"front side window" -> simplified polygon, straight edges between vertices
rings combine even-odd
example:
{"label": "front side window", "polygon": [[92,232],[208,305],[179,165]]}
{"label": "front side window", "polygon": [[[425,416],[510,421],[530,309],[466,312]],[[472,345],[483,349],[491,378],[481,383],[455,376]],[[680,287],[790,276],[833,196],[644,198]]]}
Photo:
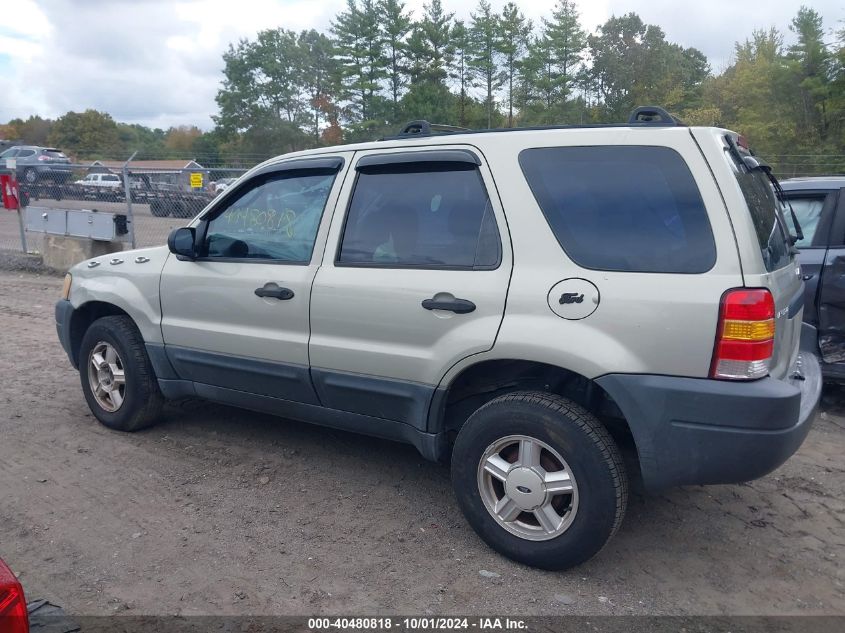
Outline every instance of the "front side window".
{"label": "front side window", "polygon": [[262,260],[303,264],[309,262],[322,215],[336,175],[334,170],[283,172],[255,177],[226,207],[221,213],[209,221],[205,235],[204,256],[211,258]]}
{"label": "front side window", "polygon": [[596,147],[553,147],[522,150],[519,160],[524,175],[552,231],[563,249],[576,264],[589,269],[630,272],[699,273],[708,271],[715,264],[716,248],[706,209],[697,186],[688,167],[681,156],[671,148],[639,146],[600,146]]}
{"label": "front side window", "polygon": [[350,204],[337,263],[341,265],[465,269],[494,269],[500,261],[501,247],[493,211],[481,176],[475,165],[452,163],[412,163],[399,165],[385,165],[359,172]]}

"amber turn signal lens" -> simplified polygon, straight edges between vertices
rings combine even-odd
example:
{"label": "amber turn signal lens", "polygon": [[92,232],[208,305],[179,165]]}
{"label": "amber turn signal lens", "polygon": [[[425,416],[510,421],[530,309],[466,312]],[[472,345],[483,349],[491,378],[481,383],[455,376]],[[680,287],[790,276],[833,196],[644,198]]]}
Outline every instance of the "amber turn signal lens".
{"label": "amber turn signal lens", "polygon": [[71,287],[72,280],[72,276],[69,272],[65,277],[63,282],[62,293],[61,297],[66,300],[68,299]]}

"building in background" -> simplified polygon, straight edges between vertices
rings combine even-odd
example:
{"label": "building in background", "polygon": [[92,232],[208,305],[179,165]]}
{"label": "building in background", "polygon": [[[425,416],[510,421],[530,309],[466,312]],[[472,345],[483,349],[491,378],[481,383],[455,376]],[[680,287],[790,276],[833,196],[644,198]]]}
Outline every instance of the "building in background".
{"label": "building in background", "polygon": [[[194,174],[193,183],[197,182],[196,174],[202,174],[201,182],[203,188],[207,186],[210,179],[210,171],[193,160],[138,160],[129,162],[127,166],[133,180],[144,180],[152,187],[157,189],[187,191],[199,188],[192,185],[192,174]],[[114,173],[121,174],[125,163],[124,161],[97,160],[93,162],[89,168],[89,173]]]}

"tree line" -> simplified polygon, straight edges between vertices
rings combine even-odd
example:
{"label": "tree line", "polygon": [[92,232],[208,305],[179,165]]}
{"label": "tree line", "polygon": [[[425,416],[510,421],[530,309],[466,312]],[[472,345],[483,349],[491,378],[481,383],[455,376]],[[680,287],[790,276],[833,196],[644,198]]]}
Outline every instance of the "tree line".
{"label": "tree line", "polygon": [[33,117],[0,126],[0,135],[100,156],[109,153],[118,157],[139,149],[142,155],[193,157],[210,165],[239,160],[247,165],[267,156],[321,145],[370,140],[395,133],[404,122],[420,119],[470,128],[621,122],[636,105],[659,104],[689,124],[718,125],[739,131],[785,175],[801,172],[836,172],[845,170],[845,30],[828,32],[818,11],[802,6],[788,25],[790,45],[786,45],[785,31],[760,29],[736,44],[730,66],[715,75],[702,51],[667,40],[665,32],[632,13],[612,17],[590,34],[584,29],[575,0],[559,0],[549,15],[533,24],[512,1],[497,10],[486,0],[480,0],[467,21],[458,20],[439,0],[430,0],[416,16],[399,0],[349,0],[326,32],[267,29],[231,45],[223,56],[224,67],[213,130],[204,132],[193,126],[161,130],[119,123],[100,112],[69,113],[54,121]]}

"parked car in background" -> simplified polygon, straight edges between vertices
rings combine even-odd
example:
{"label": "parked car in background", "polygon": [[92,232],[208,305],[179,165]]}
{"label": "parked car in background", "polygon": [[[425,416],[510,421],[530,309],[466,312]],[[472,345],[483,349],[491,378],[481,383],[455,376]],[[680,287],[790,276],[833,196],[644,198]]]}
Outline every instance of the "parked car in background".
{"label": "parked car in background", "polygon": [[214,182],[214,192],[218,193],[222,192],[229,188],[229,186],[237,180],[237,178],[223,178]]}
{"label": "parked car in background", "polygon": [[99,173],[87,174],[83,179],[75,181],[74,184],[86,186],[113,188],[117,188],[122,186],[122,179],[117,174]]}
{"label": "parked car in background", "polygon": [[59,149],[34,146],[14,146],[0,153],[0,167],[6,167],[6,159],[15,159],[17,177],[21,181],[29,184],[33,184],[40,180],[49,180],[54,182],[63,183],[71,179],[72,172],[69,159]]}
{"label": "parked car in background", "polygon": [[785,195],[796,215],[804,236],[794,244],[800,249],[799,257],[805,288],[804,321],[816,328],[819,353],[823,375],[829,381],[845,381],[845,177],[841,176],[796,178],[780,181]]}

